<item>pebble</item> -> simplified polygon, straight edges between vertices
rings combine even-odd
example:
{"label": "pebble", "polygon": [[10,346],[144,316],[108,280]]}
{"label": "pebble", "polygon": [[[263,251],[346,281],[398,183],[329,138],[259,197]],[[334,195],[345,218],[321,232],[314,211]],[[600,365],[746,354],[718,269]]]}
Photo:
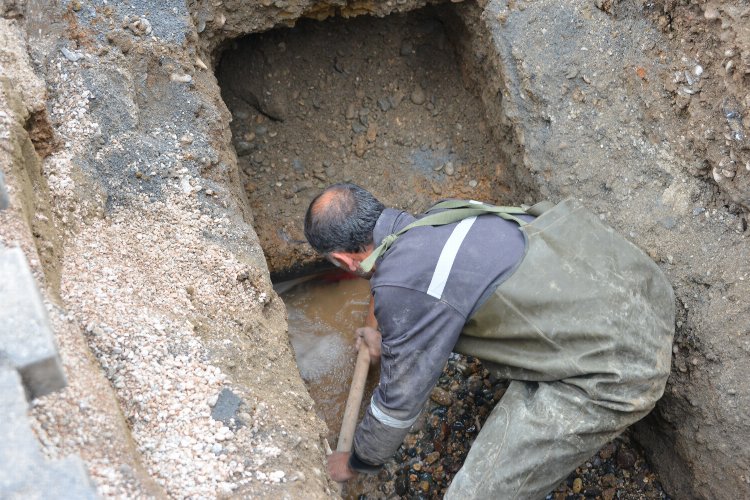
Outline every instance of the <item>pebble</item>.
{"label": "pebble", "polygon": [[471,188],[476,188],[478,184],[478,182],[477,181],[472,179],[472,180],[468,181],[470,182],[468,183]]}
{"label": "pebble", "polygon": [[444,171],[446,175],[451,176],[455,173],[455,168],[452,162],[447,162],[444,167]]}
{"label": "pebble", "polygon": [[430,397],[432,401],[444,406],[449,406],[453,404],[453,400],[449,392],[437,386],[432,392]]}
{"label": "pebble", "polygon": [[417,86],[412,92],[410,96],[411,101],[415,104],[422,105],[426,100],[426,96],[424,91],[421,86]]}
{"label": "pebble", "polygon": [[150,21],[144,17],[128,16],[125,19],[126,26],[135,36],[145,36],[150,35],[152,31],[152,27]]}
{"label": "pebble", "polygon": [[84,54],[80,52],[74,51],[72,51],[64,47],[63,46],[60,50],[66,59],[72,62],[76,62],[83,58]]}
{"label": "pebble", "polygon": [[203,70],[207,70],[208,68],[206,64],[198,57],[196,55],[195,61],[195,65],[201,69]]}
{"label": "pebble", "polygon": [[389,98],[382,98],[377,100],[377,102],[380,109],[384,112],[388,111],[391,107],[391,102]]}
{"label": "pebble", "polygon": [[636,459],[635,453],[633,451],[623,447],[618,450],[616,458],[617,465],[622,468],[630,469],[635,465]]}
{"label": "pebble", "polygon": [[182,83],[188,83],[192,81],[192,76],[188,74],[174,73],[173,72],[170,76],[170,80],[173,82]]}
{"label": "pebble", "polygon": [[213,408],[217,403],[219,395],[218,393],[209,397],[208,401],[207,402],[209,406]]}
{"label": "pebble", "polygon": [[720,14],[718,9],[714,4],[710,4],[706,6],[704,13],[704,15],[705,19],[710,20],[714,20],[719,18]]}
{"label": "pebble", "polygon": [[238,141],[236,144],[236,151],[239,156],[245,156],[251,153],[255,148],[254,144],[244,141]]}
{"label": "pebble", "polygon": [[345,111],[345,117],[350,120],[355,118],[357,116],[357,112],[356,107],[354,103],[350,103],[347,107]]}
{"label": "pebble", "polygon": [[582,491],[583,487],[583,484],[581,478],[575,478],[573,482],[572,489],[573,493],[578,494]]}

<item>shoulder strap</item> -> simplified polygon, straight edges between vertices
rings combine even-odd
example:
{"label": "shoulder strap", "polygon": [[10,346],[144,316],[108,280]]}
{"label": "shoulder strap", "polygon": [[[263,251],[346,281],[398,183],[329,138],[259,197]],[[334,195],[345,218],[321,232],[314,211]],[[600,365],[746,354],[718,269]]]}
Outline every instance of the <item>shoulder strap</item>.
{"label": "shoulder strap", "polygon": [[[505,219],[514,221],[522,227],[526,222],[515,216],[527,214],[522,208],[518,207],[495,206],[473,201],[449,200],[437,204],[430,208],[425,216],[418,220],[409,224],[399,231],[385,237],[379,246],[375,248],[370,256],[361,263],[362,270],[366,272],[370,271],[379,257],[383,255],[399,236],[416,227],[445,225],[457,222],[467,218],[487,214],[493,214]],[[444,209],[438,213],[434,211]]]}

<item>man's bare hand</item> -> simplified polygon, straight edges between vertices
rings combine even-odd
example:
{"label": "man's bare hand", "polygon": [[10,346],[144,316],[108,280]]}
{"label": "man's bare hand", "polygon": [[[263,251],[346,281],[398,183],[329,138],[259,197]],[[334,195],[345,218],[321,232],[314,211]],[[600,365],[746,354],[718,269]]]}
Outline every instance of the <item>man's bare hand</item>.
{"label": "man's bare hand", "polygon": [[356,346],[358,351],[363,341],[368,349],[370,356],[370,364],[376,366],[380,363],[381,349],[381,335],[379,331],[370,327],[361,327],[356,330],[357,339]]}
{"label": "man's bare hand", "polygon": [[337,482],[345,482],[354,477],[358,473],[349,467],[349,460],[351,453],[349,452],[340,452],[336,451],[327,457],[327,466],[330,477]]}

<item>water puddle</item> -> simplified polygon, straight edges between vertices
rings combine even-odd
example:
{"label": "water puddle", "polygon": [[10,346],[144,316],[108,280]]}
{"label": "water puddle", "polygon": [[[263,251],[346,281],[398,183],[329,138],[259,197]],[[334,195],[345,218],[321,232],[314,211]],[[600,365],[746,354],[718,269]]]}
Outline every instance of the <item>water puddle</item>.
{"label": "water puddle", "polygon": [[[289,335],[301,376],[306,383],[311,396],[316,403],[318,413],[327,423],[329,430],[328,441],[335,447],[347,398],[356,359],[355,340],[355,330],[364,325],[368,310],[370,293],[369,282],[338,271],[309,278],[277,284],[275,288],[287,306]],[[366,399],[378,379],[371,372]]]}

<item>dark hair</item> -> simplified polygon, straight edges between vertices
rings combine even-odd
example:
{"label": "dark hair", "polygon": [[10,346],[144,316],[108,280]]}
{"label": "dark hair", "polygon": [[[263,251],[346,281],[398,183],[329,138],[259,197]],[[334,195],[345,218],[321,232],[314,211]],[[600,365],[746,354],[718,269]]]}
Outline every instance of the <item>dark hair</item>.
{"label": "dark hair", "polygon": [[335,251],[349,252],[353,253],[363,251],[373,240],[373,230],[378,219],[385,206],[366,190],[354,184],[348,183],[338,183],[330,186],[312,200],[305,215],[304,233],[310,245],[319,253],[329,253]]}

